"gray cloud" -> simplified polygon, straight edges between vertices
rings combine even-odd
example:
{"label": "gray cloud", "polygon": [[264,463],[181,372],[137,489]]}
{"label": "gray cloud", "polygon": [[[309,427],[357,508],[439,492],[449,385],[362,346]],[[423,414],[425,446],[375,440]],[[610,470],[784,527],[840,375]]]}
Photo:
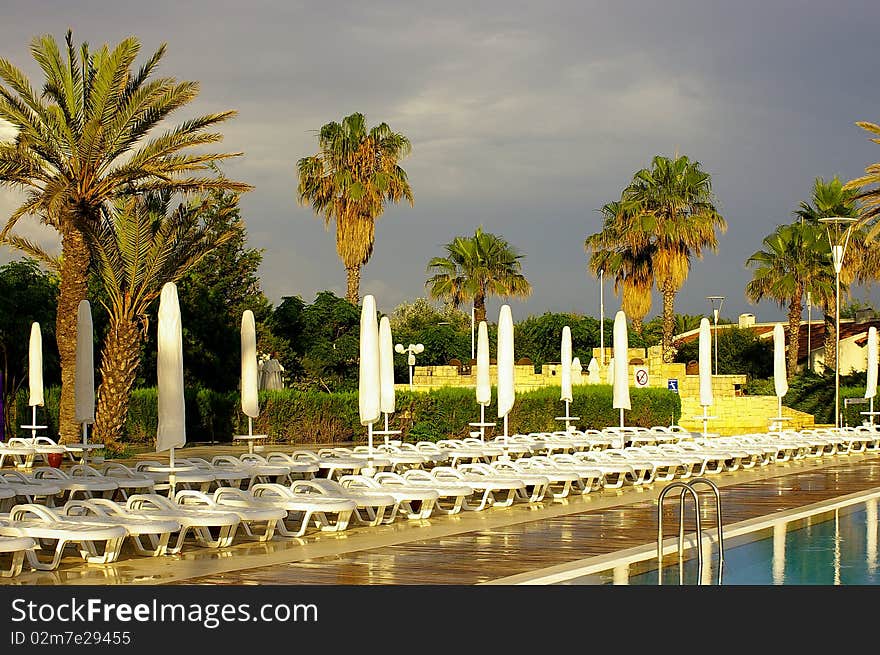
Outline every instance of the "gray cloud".
{"label": "gray cloud", "polygon": [[[750,310],[767,319],[783,316],[773,304],[747,305],[742,292],[749,275],[742,263],[808,193],[815,175],[856,177],[880,152],[853,123],[879,119],[880,91],[871,83],[880,10],[874,2],[849,0],[832,4],[791,0],[776,2],[429,2],[170,3],[80,3],[73,23],[63,3],[11,1],[0,29],[0,54],[37,76],[26,47],[31,35],[50,31],[60,39],[70,20],[77,39],[97,44],[135,33],[149,52],[165,40],[170,45],[163,72],[202,83],[202,94],[185,115],[234,107],[241,115],[224,128],[226,148],[246,153],[226,171],[257,186],[242,202],[252,245],[265,249],[262,280],[270,298],[299,294],[309,302],[320,289],[342,292],[345,279],[332,236],[310,210],[295,203],[295,161],[315,150],[315,131],[324,123],[361,110],[372,124],[383,120],[410,137],[415,149],[405,163],[416,197],[416,207],[390,207],[379,221],[375,254],[363,272],[363,292],[374,292],[383,311],[424,293],[424,265],[452,238],[482,224],[526,252],[525,269],[535,288],[532,299],[512,304],[517,317],[550,310],[598,311],[597,282],[585,273],[584,237],[599,227],[597,208],[616,197],[635,170],[648,164],[653,154],[687,153],[713,174],[716,193],[731,229],[720,238],[720,253],[696,262],[676,304],[679,312],[707,312],[706,295],[725,294],[727,316]],[[606,286],[606,312],[618,308]],[[0,211],[12,203],[0,197]]]}

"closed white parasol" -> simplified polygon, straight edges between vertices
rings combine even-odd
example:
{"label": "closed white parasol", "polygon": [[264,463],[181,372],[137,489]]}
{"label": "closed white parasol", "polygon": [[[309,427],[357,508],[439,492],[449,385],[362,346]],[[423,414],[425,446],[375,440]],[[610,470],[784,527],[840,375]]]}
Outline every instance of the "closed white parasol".
{"label": "closed white parasol", "polygon": [[173,467],[174,448],[183,447],[186,441],[182,349],[182,333],[181,318],[176,285],[170,281],[164,285],[161,292],[158,316],[158,344],[157,367],[158,403],[158,423],[156,445],[156,452],[171,450],[171,466]]}
{"label": "closed white parasol", "polygon": [[614,354],[613,363],[614,374],[613,387],[613,408],[620,409],[620,427],[624,427],[624,410],[631,410],[629,389],[628,366],[628,334],[625,313],[621,310],[616,313],[613,326],[613,350]]}
{"label": "closed white parasol", "polygon": [[371,295],[366,295],[363,300],[360,322],[359,347],[359,416],[361,425],[368,426],[368,455],[372,457],[372,436],[373,424],[380,419],[381,396],[379,366],[379,343],[375,298]]}
{"label": "closed white parasol", "polygon": [[[77,313],[74,398],[75,404],[75,420],[82,425],[83,444],[88,444],[88,425],[95,422],[94,351],[93,326],[91,310],[89,301],[84,299],[79,303]],[[88,450],[83,450],[83,461],[86,461]]]}
{"label": "closed white parasol", "polygon": [[774,327],[773,334],[774,378],[774,388],[778,401],[778,412],[776,417],[772,420],[778,424],[781,430],[782,423],[785,419],[782,414],[782,399],[788,390],[787,374],[786,369],[785,338],[784,326],[780,323],[777,323]]}
{"label": "closed white parasol", "polygon": [[259,372],[256,347],[255,319],[252,310],[245,310],[242,315],[240,332],[241,354],[241,406],[243,413],[249,417],[249,433],[252,433],[252,420],[259,416],[259,401],[258,397],[259,377]]}
{"label": "closed white parasol", "polygon": [[708,416],[708,407],[714,404],[712,385],[712,345],[711,328],[708,318],[703,317],[700,322],[698,341],[698,362],[699,382],[700,404],[703,409],[701,419],[703,423],[703,434],[706,435],[708,420],[713,417]]}
{"label": "closed white parasol", "polygon": [[595,357],[592,357],[587,367],[588,375],[588,384],[598,384],[601,382],[600,373],[600,369],[598,361]]}
{"label": "closed white parasol", "polygon": [[504,435],[508,436],[508,415],[512,408],[515,400],[514,340],[512,316],[509,305],[501,305],[498,326],[497,362],[498,374],[498,407],[497,416],[504,419]]}
{"label": "closed white parasol", "polygon": [[387,446],[389,435],[402,433],[398,430],[393,431],[389,429],[389,415],[396,411],[396,398],[394,376],[394,364],[393,360],[394,350],[390,321],[387,316],[383,316],[379,323],[379,367],[380,389],[380,410],[384,414],[385,428],[382,432]]}
{"label": "closed white parasol", "polygon": [[870,400],[870,409],[868,414],[872,426],[874,423],[874,412],[873,401],[877,391],[878,371],[878,347],[878,336],[876,327],[870,327],[868,331],[867,354],[867,366],[866,389],[864,397]]}
{"label": "closed white parasol", "polygon": [[583,384],[582,373],[582,366],[579,358],[575,357],[572,361],[571,366],[571,382],[572,386],[575,386]]}
{"label": "closed white parasol", "polygon": [[485,417],[485,409],[491,402],[490,357],[487,323],[481,320],[478,327],[476,354],[476,382],[475,389],[476,401],[480,407],[480,421],[476,423],[471,423],[471,427],[478,427],[481,439],[485,441],[485,427],[493,427],[496,423],[487,423]]}
{"label": "closed white parasol", "polygon": [[572,354],[571,331],[569,326],[564,326],[562,330],[561,343],[561,353],[560,357],[561,365],[560,375],[561,391],[561,398],[565,403],[565,415],[561,417],[557,417],[557,420],[564,420],[567,431],[571,429],[570,424],[572,420],[579,420],[579,417],[574,417],[570,416],[570,404],[573,400],[572,385],[572,372],[571,368],[572,358]]}
{"label": "closed white parasol", "polygon": [[32,438],[36,438],[36,430],[45,428],[48,426],[36,424],[36,407],[44,405],[43,375],[42,366],[42,340],[39,322],[32,322],[29,340],[28,359],[29,405],[32,411],[32,418],[31,425],[23,425],[22,428],[30,429],[32,433]]}

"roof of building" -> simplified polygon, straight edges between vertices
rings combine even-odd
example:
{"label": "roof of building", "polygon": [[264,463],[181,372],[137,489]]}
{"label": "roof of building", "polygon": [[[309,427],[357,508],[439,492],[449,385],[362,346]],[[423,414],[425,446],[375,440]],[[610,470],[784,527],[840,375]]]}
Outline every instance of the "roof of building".
{"label": "roof of building", "polygon": [[[825,325],[824,320],[815,320],[810,322],[801,321],[799,335],[798,362],[806,361],[808,351],[813,352],[824,348],[825,338]],[[840,339],[843,341],[854,337],[857,345],[864,347],[867,342],[867,332],[870,327],[874,327],[880,330],[880,319],[865,320],[857,322],[853,319],[842,319],[840,325]],[[771,339],[776,322],[772,323],[757,323],[748,327],[754,330],[759,338]],[[687,343],[698,339],[699,330],[695,329],[674,337],[673,342],[678,343]],[[737,323],[731,324],[721,324],[717,326],[719,332],[730,327],[738,327]],[[714,335],[715,326],[710,325],[710,332]],[[787,328],[787,322],[782,322],[783,326]]]}

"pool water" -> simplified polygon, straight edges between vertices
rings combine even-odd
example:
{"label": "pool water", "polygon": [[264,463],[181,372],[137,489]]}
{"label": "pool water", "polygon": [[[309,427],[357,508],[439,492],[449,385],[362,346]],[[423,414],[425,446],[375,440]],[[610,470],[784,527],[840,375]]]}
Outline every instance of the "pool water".
{"label": "pool water", "polygon": [[[875,499],[846,511],[836,511],[828,518],[793,529],[781,523],[774,528],[771,536],[725,550],[725,560],[721,578],[722,585],[880,585],[880,568],[878,564],[878,505]],[[680,571],[678,563],[665,563],[663,570],[662,585],[698,584],[698,567],[696,559],[690,559]],[[718,556],[715,548],[703,576],[703,584],[718,584]],[[628,577],[628,584],[658,584],[657,568]]]}

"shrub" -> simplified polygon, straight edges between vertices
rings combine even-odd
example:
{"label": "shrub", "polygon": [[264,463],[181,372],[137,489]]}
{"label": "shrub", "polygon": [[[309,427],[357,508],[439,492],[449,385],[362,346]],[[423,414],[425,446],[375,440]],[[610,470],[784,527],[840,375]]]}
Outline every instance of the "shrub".
{"label": "shrub", "polygon": [[[275,443],[324,443],[366,441],[367,429],[360,424],[357,392],[325,392],[284,389],[260,392],[260,414],[254,421],[254,434],[268,434]],[[391,417],[389,428],[403,430],[402,437],[410,442],[469,436],[469,423],[479,419],[479,408],[475,401],[473,388],[444,388],[427,393],[403,391],[397,393],[396,411]],[[247,417],[241,411],[238,393],[192,388],[185,391],[187,441],[229,441],[234,434],[246,434],[248,429]],[[563,422],[554,420],[563,410],[558,387],[547,387],[518,395],[508,419],[509,434],[563,429]],[[680,398],[676,393],[661,389],[641,389],[631,388],[632,409],[625,414],[626,424],[636,426],[667,425],[678,421],[681,414]],[[619,411],[612,408],[611,385],[583,386],[574,387],[572,413],[582,418],[574,424],[585,429],[619,425]],[[130,444],[154,443],[158,421],[157,388],[141,388],[133,391],[123,440]],[[51,387],[46,393],[50,430],[47,434],[57,434],[59,388]],[[29,421],[26,392],[20,392],[18,405],[19,425]],[[493,421],[497,415],[497,397],[486,409],[486,420]],[[503,433],[503,422],[498,420],[498,426],[489,435]],[[385,427],[381,419],[374,429]],[[46,415],[39,412],[38,422]]]}

